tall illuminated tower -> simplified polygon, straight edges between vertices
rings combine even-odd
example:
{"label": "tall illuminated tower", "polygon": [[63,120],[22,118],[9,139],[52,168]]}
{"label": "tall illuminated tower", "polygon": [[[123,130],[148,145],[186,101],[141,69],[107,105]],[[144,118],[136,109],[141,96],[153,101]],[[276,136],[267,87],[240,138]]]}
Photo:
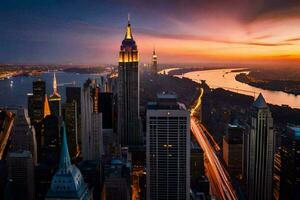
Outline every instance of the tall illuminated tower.
{"label": "tall illuminated tower", "polygon": [[127,146],[131,148],[139,147],[141,143],[142,139],[140,135],[139,126],[139,71],[138,67],[139,61],[139,57],[136,43],[133,38],[132,34],[131,25],[128,17],[128,22],[126,30],[125,37],[121,45],[119,55],[118,80],[118,129],[119,141],[122,146]]}
{"label": "tall illuminated tower", "polygon": [[151,70],[155,75],[157,72],[157,57],[156,52],[154,47],[152,57],[152,68],[151,69],[153,70]]}
{"label": "tall illuminated tower", "polygon": [[57,83],[55,74],[54,72],[53,79],[53,94],[50,96],[49,101],[50,106],[51,110],[51,113],[56,116],[58,117],[61,116],[61,97],[57,90]]}

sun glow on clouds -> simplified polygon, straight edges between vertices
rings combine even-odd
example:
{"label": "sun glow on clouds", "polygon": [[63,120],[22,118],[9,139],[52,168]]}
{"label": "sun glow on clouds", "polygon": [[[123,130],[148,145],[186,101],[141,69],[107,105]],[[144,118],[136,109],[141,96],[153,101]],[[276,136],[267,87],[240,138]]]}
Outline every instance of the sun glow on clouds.
{"label": "sun glow on clouds", "polygon": [[192,22],[188,24],[177,21],[175,23],[180,33],[169,33],[158,30],[145,30],[141,31],[139,47],[149,54],[153,45],[148,42],[153,40],[157,47],[162,62],[167,62],[173,54],[175,62],[184,62],[211,61],[221,60],[228,61],[273,61],[277,62],[296,61],[300,61],[300,25],[300,18],[291,18],[275,20],[271,18],[266,18],[246,24],[239,23],[231,19],[227,19],[200,21]]}
{"label": "sun glow on clouds", "polygon": [[71,62],[76,63],[106,63],[117,64],[119,47],[123,39],[127,20],[127,13],[131,12],[131,22],[133,29],[133,36],[137,43],[142,63],[151,62],[151,56],[154,45],[160,62],[161,63],[189,63],[212,62],[258,62],[291,63],[295,65],[300,63],[300,2],[293,0],[232,0],[220,1],[214,0],[210,1],[204,0],[151,0],[141,0],[121,1],[115,0],[99,2],[95,1],[79,1],[73,4],[44,1],[37,3],[33,1],[25,2],[21,0],[16,0],[13,4],[8,1],[0,6],[0,53],[0,62],[59,63]]}

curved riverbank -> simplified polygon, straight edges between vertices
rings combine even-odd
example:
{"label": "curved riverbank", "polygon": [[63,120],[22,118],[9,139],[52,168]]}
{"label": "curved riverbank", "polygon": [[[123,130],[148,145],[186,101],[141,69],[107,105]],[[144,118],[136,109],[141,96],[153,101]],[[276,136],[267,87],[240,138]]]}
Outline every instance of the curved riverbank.
{"label": "curved riverbank", "polygon": [[267,90],[276,91],[281,91],[290,94],[296,95],[300,95],[300,81],[276,80],[272,80],[268,81],[260,80],[253,79],[252,77],[245,73],[241,73],[236,75],[235,79],[240,82],[243,83],[247,84],[251,86]]}
{"label": "curved riverbank", "polygon": [[[188,78],[196,82],[201,82],[201,80],[205,80],[207,84],[210,87],[214,89],[217,88],[222,88],[233,92],[252,96],[257,97],[259,93],[262,93],[269,104],[289,106],[292,108],[300,108],[300,95],[296,96],[285,92],[268,90],[259,88],[240,82],[235,79],[236,75],[240,74],[242,71],[236,72],[236,70],[241,68],[232,68],[230,69],[219,69],[215,70],[197,71],[188,72],[182,75],[178,75],[178,77],[183,77]],[[250,71],[245,69],[244,73],[248,73]]]}

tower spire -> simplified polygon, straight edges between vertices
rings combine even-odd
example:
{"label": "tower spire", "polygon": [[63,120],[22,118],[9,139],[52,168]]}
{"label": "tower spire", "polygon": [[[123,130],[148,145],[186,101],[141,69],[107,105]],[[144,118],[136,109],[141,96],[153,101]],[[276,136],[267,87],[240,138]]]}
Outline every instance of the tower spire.
{"label": "tower spire", "polygon": [[62,138],[61,149],[60,155],[59,168],[64,170],[67,171],[67,170],[71,164],[70,157],[68,149],[67,139],[66,134],[66,130],[64,122],[62,122],[61,130],[62,134]]}
{"label": "tower spire", "polygon": [[55,72],[54,71],[53,80],[53,93],[57,93],[57,84]]}
{"label": "tower spire", "polygon": [[133,39],[132,34],[131,26],[130,21],[130,15],[128,12],[128,21],[125,37],[125,39],[130,39],[128,40]]}

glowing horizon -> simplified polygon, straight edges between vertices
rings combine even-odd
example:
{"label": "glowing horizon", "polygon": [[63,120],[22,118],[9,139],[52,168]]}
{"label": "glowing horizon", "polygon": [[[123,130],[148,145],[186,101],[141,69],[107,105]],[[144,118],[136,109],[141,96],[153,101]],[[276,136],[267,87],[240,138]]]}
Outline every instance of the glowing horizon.
{"label": "glowing horizon", "polygon": [[[152,3],[134,0],[126,3],[114,0],[103,4],[95,3],[76,3],[72,5],[65,3],[25,3],[21,1],[17,4],[6,2],[0,7],[0,23],[2,27],[0,39],[1,46],[0,63],[67,63],[90,64],[103,63],[116,64],[118,60],[118,51],[126,29],[127,21],[127,12],[131,13],[132,34],[137,43],[142,63],[150,63],[153,47],[155,45],[159,63],[262,63],[274,63],[278,65],[298,65],[300,60],[300,3],[290,0],[284,2],[255,0],[229,0],[225,2],[219,1],[209,2],[202,0],[197,1],[193,0],[173,2],[168,0],[161,2],[156,0]],[[76,8],[83,8],[77,12]]]}

